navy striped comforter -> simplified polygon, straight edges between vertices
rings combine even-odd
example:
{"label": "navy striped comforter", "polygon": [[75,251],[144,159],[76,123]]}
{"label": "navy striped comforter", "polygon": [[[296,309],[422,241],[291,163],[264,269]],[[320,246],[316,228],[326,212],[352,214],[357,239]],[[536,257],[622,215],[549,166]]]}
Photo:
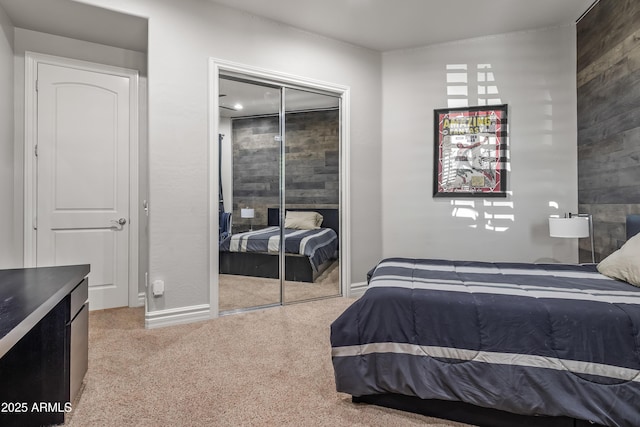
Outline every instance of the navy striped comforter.
{"label": "navy striped comforter", "polygon": [[337,390],[356,396],[393,393],[429,399],[453,400],[528,415],[567,416],[611,426],[640,426],[640,288],[600,275],[593,265],[491,263],[393,258],[382,261],[373,272],[368,290],[331,325],[332,354]]}
{"label": "navy striped comforter", "polygon": [[[309,258],[313,271],[318,271],[318,267],[326,261],[337,257],[338,241],[337,233],[333,229],[323,228],[312,230],[302,230],[285,228],[285,253],[302,255]],[[277,254],[279,250],[280,238],[280,227],[274,226],[254,231],[234,234],[224,239],[220,244],[219,250],[230,252],[253,252]]]}

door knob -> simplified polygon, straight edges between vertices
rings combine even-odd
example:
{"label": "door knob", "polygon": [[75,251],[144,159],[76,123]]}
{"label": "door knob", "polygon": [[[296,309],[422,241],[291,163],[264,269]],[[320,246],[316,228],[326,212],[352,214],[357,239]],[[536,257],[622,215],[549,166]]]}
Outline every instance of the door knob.
{"label": "door knob", "polygon": [[117,228],[120,231],[127,222],[126,218],[121,218],[117,220],[111,220],[112,226],[113,227]]}

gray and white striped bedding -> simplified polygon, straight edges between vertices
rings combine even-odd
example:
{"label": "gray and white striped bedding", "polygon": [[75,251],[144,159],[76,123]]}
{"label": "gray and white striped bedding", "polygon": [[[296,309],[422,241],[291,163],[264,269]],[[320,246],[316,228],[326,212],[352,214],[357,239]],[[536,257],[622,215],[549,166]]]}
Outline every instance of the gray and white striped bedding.
{"label": "gray and white striped bedding", "polygon": [[429,399],[453,400],[528,415],[567,416],[610,426],[640,426],[640,288],[600,275],[593,265],[493,263],[393,258],[382,261],[373,272],[368,290],[331,325],[332,357],[338,391],[356,396],[393,393]]}
{"label": "gray and white striped bedding", "polygon": [[[303,255],[308,257],[314,272],[324,262],[337,256],[338,242],[337,234],[333,229],[323,228],[312,230],[302,230],[285,228],[285,253]],[[224,239],[220,244],[219,251],[236,252],[253,252],[277,254],[279,250],[280,238],[280,227],[274,226],[254,231],[234,234]]]}

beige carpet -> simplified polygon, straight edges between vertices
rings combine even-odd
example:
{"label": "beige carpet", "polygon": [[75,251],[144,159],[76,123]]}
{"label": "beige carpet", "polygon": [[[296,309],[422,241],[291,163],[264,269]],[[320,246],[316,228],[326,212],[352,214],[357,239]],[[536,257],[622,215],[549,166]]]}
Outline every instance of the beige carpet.
{"label": "beige carpet", "polygon": [[[280,303],[280,284],[279,279],[272,279],[225,274],[219,274],[219,308],[220,312],[268,305]],[[326,269],[313,283],[288,281],[284,281],[284,301],[287,303],[330,296],[339,295],[340,291],[339,286],[339,262],[336,261]]]}
{"label": "beige carpet", "polygon": [[126,308],[92,312],[90,316],[90,338],[89,367],[83,392],[65,425],[74,426],[381,426],[464,426],[459,424],[374,406],[352,404],[349,396],[336,392],[330,354],[329,325],[353,300],[333,298],[318,301],[225,316],[209,321],[145,331],[143,310]]}

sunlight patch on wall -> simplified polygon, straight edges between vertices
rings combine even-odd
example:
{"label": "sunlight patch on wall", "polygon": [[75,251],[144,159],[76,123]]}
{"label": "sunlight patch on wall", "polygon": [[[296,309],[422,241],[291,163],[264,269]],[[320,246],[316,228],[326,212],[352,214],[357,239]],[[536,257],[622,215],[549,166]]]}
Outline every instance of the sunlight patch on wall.
{"label": "sunlight patch on wall", "polygon": [[451,204],[453,207],[452,213],[452,217],[464,219],[469,219],[474,222],[468,225],[471,228],[477,228],[477,220],[480,215],[478,211],[475,208],[476,203],[474,201],[464,200],[451,200]]}
{"label": "sunlight patch on wall", "polygon": [[[478,106],[495,105],[499,105],[503,103],[499,95],[499,90],[491,64],[476,64],[475,80],[471,79],[469,75],[468,64],[446,64],[448,108],[465,107],[469,107],[469,93],[477,93],[477,102],[474,104]],[[475,87],[475,91],[470,91],[470,87]]]}
{"label": "sunlight patch on wall", "polygon": [[[476,64],[475,69],[470,73],[469,64],[446,64],[447,95],[447,108],[469,107],[469,97],[477,94],[477,102],[473,105],[480,106],[499,105],[503,103],[499,92],[499,87],[491,64]],[[468,227],[499,232],[508,231],[515,221],[513,201],[496,201],[484,199],[482,205],[482,214],[476,207],[476,202],[465,200],[452,200],[452,217],[472,222]],[[510,172],[510,151],[507,147],[504,154],[506,160],[503,165],[506,171]],[[443,171],[447,171],[451,176],[442,178],[453,178],[456,172],[454,168],[449,165],[443,164]],[[507,191],[508,196],[512,195],[512,191]]]}
{"label": "sunlight patch on wall", "polygon": [[448,106],[450,108],[463,107],[468,107],[468,75],[467,64],[446,64],[447,74],[447,84]]}
{"label": "sunlight patch on wall", "polygon": [[491,70],[492,68],[491,64],[477,64],[477,88],[478,100],[477,105],[481,106],[488,105],[498,105],[503,103],[499,95],[498,87],[495,83],[495,78],[494,74]]}

